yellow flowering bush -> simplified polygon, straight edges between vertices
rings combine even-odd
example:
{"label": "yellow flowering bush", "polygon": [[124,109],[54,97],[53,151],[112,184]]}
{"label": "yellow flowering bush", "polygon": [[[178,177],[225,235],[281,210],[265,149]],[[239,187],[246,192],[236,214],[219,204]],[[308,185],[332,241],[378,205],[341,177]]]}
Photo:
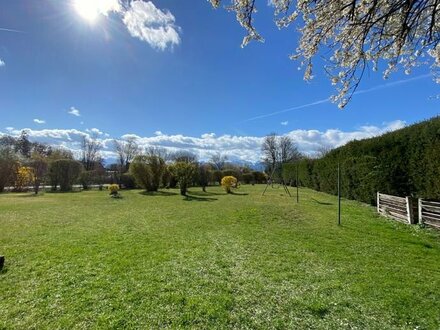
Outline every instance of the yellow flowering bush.
{"label": "yellow flowering bush", "polygon": [[226,176],[222,178],[221,183],[221,184],[228,194],[231,193],[232,193],[232,188],[236,188],[238,182],[236,178],[232,176]]}
{"label": "yellow flowering bush", "polygon": [[22,166],[18,168],[16,178],[15,187],[16,191],[24,191],[28,186],[33,185],[35,178],[33,169],[30,167]]}
{"label": "yellow flowering bush", "polygon": [[108,186],[108,190],[110,191],[110,195],[115,196],[119,195],[118,194],[119,189],[119,185],[115,184],[112,184]]}

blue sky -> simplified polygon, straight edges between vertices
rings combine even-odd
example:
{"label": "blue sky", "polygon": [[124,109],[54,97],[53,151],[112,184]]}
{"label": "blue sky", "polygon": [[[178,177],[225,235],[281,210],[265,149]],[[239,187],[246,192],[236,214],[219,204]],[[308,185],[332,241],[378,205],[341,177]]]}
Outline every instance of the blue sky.
{"label": "blue sky", "polygon": [[[439,86],[432,81],[428,68],[416,69],[410,77],[398,72],[385,82],[380,73],[371,73],[365,77],[359,89],[367,92],[358,94],[343,111],[330,102],[318,102],[328,98],[334,90],[324,72],[318,66],[315,79],[310,83],[304,82],[299,63],[289,60],[288,55],[295,50],[298,36],[294,27],[280,31],[273,24],[272,8],[261,2],[255,24],[265,38],[265,43],[252,43],[242,50],[240,46],[244,33],[232,13],[212,9],[207,0],[177,1],[165,0],[146,2],[130,18],[121,10],[97,15],[93,23],[79,14],[74,0],[43,0],[39,1],[16,0],[3,2],[0,17],[0,132],[14,135],[23,128],[29,129],[32,138],[74,149],[80,136],[93,133],[103,141],[107,155],[111,154],[110,139],[130,135],[138,137],[140,143],[175,148],[186,148],[204,157],[215,151],[223,151],[231,157],[257,159],[261,137],[271,132],[291,135],[305,152],[312,153],[321,145],[340,145],[352,138],[361,138],[381,133],[437,115],[440,101],[432,97],[439,94]],[[152,22],[151,28],[163,27],[168,34],[143,29],[147,19]]]}

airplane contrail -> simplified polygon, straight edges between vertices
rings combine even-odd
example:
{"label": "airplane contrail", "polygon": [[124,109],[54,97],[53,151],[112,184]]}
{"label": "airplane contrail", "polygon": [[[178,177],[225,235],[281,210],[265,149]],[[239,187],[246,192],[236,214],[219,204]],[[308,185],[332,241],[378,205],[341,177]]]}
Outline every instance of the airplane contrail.
{"label": "airplane contrail", "polygon": [[325,103],[330,102],[330,98],[325,98],[327,99],[324,99],[309,103],[285,109],[270,113],[257,116],[245,120],[242,122],[246,122],[264,118],[273,116],[279,114],[309,107]]}
{"label": "airplane contrail", "polygon": [[13,29],[3,28],[0,27],[0,31],[6,32],[21,33],[26,33],[23,31]]}
{"label": "airplane contrail", "polygon": [[[424,74],[412,78],[399,80],[394,82],[391,82],[380,85],[366,89],[356,91],[353,95],[363,94],[368,93],[375,91],[393,87],[403,84],[418,80],[427,78],[432,77],[432,74]],[[309,103],[281,110],[266,114],[263,114],[258,116],[252,117],[241,122],[247,122],[265,118],[292,111],[310,107],[325,103],[331,102],[331,98],[326,98]]]}

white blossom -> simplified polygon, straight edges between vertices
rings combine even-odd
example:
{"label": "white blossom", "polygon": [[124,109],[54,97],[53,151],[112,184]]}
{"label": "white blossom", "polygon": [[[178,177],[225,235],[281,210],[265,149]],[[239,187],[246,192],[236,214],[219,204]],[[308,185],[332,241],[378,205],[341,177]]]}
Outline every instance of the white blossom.
{"label": "white blossom", "polygon": [[[289,57],[294,60],[299,59],[304,70],[304,80],[313,79],[313,60],[318,53],[331,53],[324,68],[339,93],[331,98],[342,108],[348,103],[359,84],[366,69],[371,66],[373,71],[377,71],[381,63],[386,62],[387,66],[383,72],[383,78],[388,78],[390,74],[402,68],[406,74],[410,74],[413,68],[422,65],[430,66],[439,83],[438,73],[440,66],[440,1],[435,0],[314,0],[271,0],[270,5],[274,7],[277,28],[285,28],[297,20],[299,25],[300,41],[295,53]],[[263,41],[263,37],[255,29],[253,23],[254,16],[257,11],[256,0],[231,0],[227,9],[235,12],[237,20],[246,29],[247,33],[243,40],[242,47],[252,40]],[[208,0],[216,7],[227,0]]]}

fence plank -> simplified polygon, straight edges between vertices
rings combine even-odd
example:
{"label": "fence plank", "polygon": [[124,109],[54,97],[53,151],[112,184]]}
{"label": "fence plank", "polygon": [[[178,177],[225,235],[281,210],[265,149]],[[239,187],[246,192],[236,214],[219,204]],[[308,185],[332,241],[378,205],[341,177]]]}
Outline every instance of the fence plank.
{"label": "fence plank", "polygon": [[440,222],[440,213],[435,213],[426,211],[422,211],[422,216],[428,216],[438,219]]}
{"label": "fence plank", "polygon": [[389,217],[400,222],[412,224],[415,223],[414,210],[415,209],[413,199],[410,197],[401,197],[384,194],[377,192],[377,210],[379,214]]}
{"label": "fence plank", "polygon": [[419,213],[420,223],[422,223],[434,228],[440,229],[440,202],[438,201],[419,199]]}
{"label": "fence plank", "polygon": [[436,207],[440,207],[440,202],[431,200],[423,200],[423,203],[426,205],[428,205]]}
{"label": "fence plank", "polygon": [[379,196],[380,194],[381,199],[385,199],[392,200],[399,202],[402,202],[406,200],[405,197],[401,197],[389,195],[380,193]]}

